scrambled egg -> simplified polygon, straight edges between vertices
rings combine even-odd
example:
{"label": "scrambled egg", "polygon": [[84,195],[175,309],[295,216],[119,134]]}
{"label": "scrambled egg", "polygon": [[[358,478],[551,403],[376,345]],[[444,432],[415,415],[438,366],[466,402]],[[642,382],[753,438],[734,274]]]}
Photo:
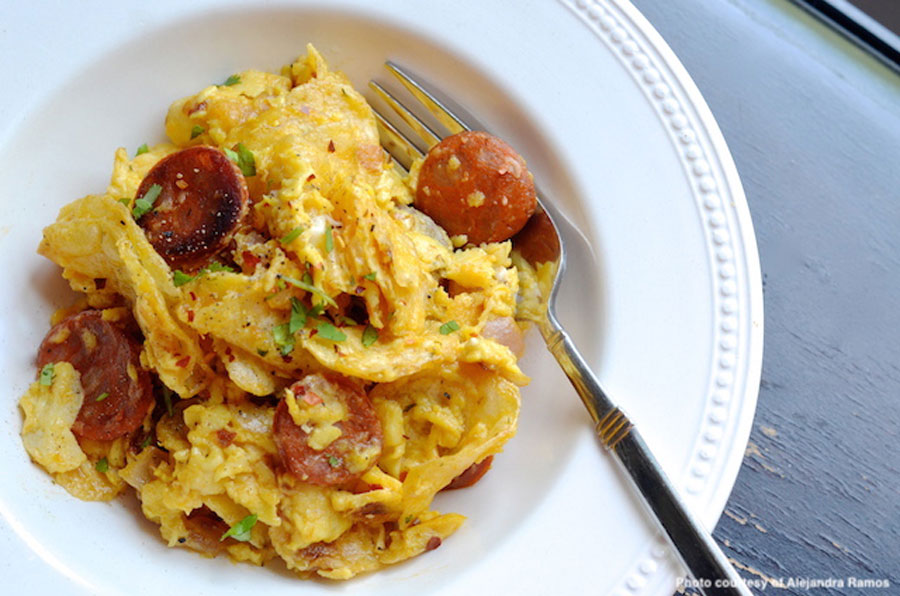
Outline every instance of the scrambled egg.
{"label": "scrambled egg", "polygon": [[[224,551],[234,560],[261,564],[278,556],[298,574],[343,579],[409,558],[435,547],[463,523],[461,515],[431,510],[434,495],[472,465],[499,451],[516,430],[520,386],[527,382],[509,348],[482,333],[488,322],[516,317],[519,279],[507,242],[455,249],[445,231],[411,207],[414,181],[398,172],[381,149],[373,113],[361,95],[310,46],[307,55],[277,74],[249,71],[172,104],[166,120],[167,142],[132,157],[119,148],[108,190],[67,204],[46,231],[38,251],[61,266],[64,278],[85,298],[71,310],[128,308],[144,336],[140,362],[158,378],[158,402],[138,432],[112,441],[79,440],[69,430],[83,400],[78,372],[65,362],[57,363],[51,384],[36,382],[21,399],[24,421],[22,436],[27,452],[73,495],[83,499],[111,499],[130,485],[170,546],[184,545],[212,556]],[[131,214],[134,195],[145,174],[164,156],[197,143],[230,150],[241,144],[253,155],[255,172],[248,176],[251,212],[228,250],[233,266],[208,269],[185,282],[155,251]],[[288,398],[292,417],[313,428],[311,445],[323,448],[336,438],[333,423],[346,413],[337,406],[302,412],[287,386],[309,373],[338,373],[363,383],[383,429],[382,451],[354,488],[307,484],[284,470],[272,432],[275,403]],[[291,318],[300,299],[307,310],[298,329]],[[367,320],[352,320],[362,310]]]}

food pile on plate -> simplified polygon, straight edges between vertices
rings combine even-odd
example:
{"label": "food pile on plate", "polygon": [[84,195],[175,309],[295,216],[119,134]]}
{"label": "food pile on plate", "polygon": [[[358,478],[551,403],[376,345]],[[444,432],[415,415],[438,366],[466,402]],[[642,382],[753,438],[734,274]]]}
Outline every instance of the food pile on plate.
{"label": "food pile on plate", "polygon": [[433,550],[462,524],[463,516],[431,509],[437,492],[475,484],[516,429],[520,387],[528,381],[516,364],[523,340],[517,314],[532,307],[539,272],[513,257],[509,240],[534,212],[533,186],[524,162],[502,142],[481,133],[463,133],[443,141],[406,176],[383,152],[372,111],[361,95],[310,46],[307,55],[277,74],[248,70],[172,104],[166,119],[167,143],[141,148],[133,158],[119,148],[108,190],[67,204],[45,232],[38,251],[62,267],[62,275],[81,296],[77,303],[56,313],[37,355],[38,378],[19,402],[24,415],[22,438],[29,455],[72,495],[85,500],[108,500],[133,488],[147,518],[158,524],[167,544],[257,564],[279,557],[298,574],[344,579]]}

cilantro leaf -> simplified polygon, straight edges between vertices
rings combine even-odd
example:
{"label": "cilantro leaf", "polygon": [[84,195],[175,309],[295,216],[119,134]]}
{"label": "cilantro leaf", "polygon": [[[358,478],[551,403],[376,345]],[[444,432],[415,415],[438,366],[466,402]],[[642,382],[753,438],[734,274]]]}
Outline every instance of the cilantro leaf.
{"label": "cilantro leaf", "polygon": [[340,467],[343,463],[341,459],[335,456],[331,455],[330,455],[327,460],[329,464],[332,468],[336,468]]}
{"label": "cilantro leaf", "polygon": [[224,533],[220,539],[221,542],[230,537],[241,542],[248,542],[251,538],[251,531],[257,521],[257,514],[252,514],[247,516],[240,521],[230,527],[229,530]]}
{"label": "cilantro leaf", "polygon": [[233,267],[214,261],[213,261],[201,269],[198,275],[203,275],[207,273],[222,272],[235,272],[235,269]]}
{"label": "cilantro leaf", "polygon": [[151,211],[155,202],[158,198],[162,191],[162,187],[158,184],[153,184],[142,197],[136,199],[134,205],[132,212],[134,219],[138,219],[147,213]]}
{"label": "cilantro leaf", "polygon": [[205,132],[204,128],[198,125],[195,125],[191,130],[190,139],[192,140],[199,136]]}
{"label": "cilantro leaf", "polygon": [[197,278],[197,275],[191,275],[187,274],[180,270],[175,270],[173,273],[173,283],[175,287],[179,287]]}
{"label": "cilantro leaf", "polygon": [[329,253],[333,251],[334,245],[332,226],[328,225],[325,231],[325,244],[326,252]]}
{"label": "cilantro leaf", "polygon": [[375,281],[377,275],[376,271],[372,271],[364,276],[363,275],[364,279],[371,281]]}
{"label": "cilantro leaf", "polygon": [[168,416],[173,416],[174,412],[172,403],[172,399],[173,391],[163,384],[162,393]]}
{"label": "cilantro leaf", "polygon": [[302,303],[297,298],[291,298],[291,314],[288,331],[292,335],[305,326],[307,319],[307,313]]}
{"label": "cilantro leaf", "polygon": [[109,393],[107,392],[103,392],[95,398],[95,402],[99,402],[103,401],[109,397]]}
{"label": "cilantro leaf", "polygon": [[139,156],[145,153],[149,152],[148,144],[144,143],[137,148],[135,155],[135,157]]}
{"label": "cilantro leaf", "polygon": [[285,323],[272,328],[272,332],[273,340],[283,356],[289,354],[293,351],[295,343],[295,338],[290,332],[290,323]]}
{"label": "cilantro leaf", "polygon": [[241,82],[241,77],[236,74],[231,74],[220,86],[232,86],[237,84]]}
{"label": "cilantro leaf", "polygon": [[43,386],[51,386],[53,381],[54,375],[54,363],[48,363],[41,369],[40,376],[40,384]]}
{"label": "cilantro leaf", "polygon": [[362,336],[362,342],[363,346],[368,347],[372,345],[377,341],[378,337],[378,333],[376,329],[369,323],[364,330]]}
{"label": "cilantro leaf", "polygon": [[175,287],[179,287],[187,283],[197,279],[209,273],[222,272],[235,272],[235,269],[229,266],[214,261],[204,267],[196,274],[192,276],[180,270],[175,270],[173,273],[173,283]]}
{"label": "cilantro leaf", "polygon": [[303,226],[297,226],[291,230],[288,234],[284,235],[279,241],[283,244],[289,244],[298,237],[303,231]]}
{"label": "cilantro leaf", "polygon": [[229,159],[238,165],[238,166],[245,177],[252,177],[256,175],[255,158],[254,154],[242,143],[237,144],[236,151],[228,148],[223,149]]}
{"label": "cilantro leaf", "polygon": [[310,283],[287,276],[282,275],[281,279],[288,283],[313,294],[321,298],[325,302],[333,307],[337,307],[337,303],[320,289]]}
{"label": "cilantro leaf", "polygon": [[333,341],[338,342],[346,340],[346,335],[332,324],[322,320],[317,326],[318,334],[324,338]]}
{"label": "cilantro leaf", "polygon": [[444,324],[438,329],[442,335],[447,335],[451,333],[460,329],[460,325],[454,320],[452,320]]}
{"label": "cilantro leaf", "polygon": [[125,197],[117,199],[117,201],[123,204],[126,208],[130,207],[131,203],[131,198],[127,197]]}
{"label": "cilantro leaf", "polygon": [[109,468],[108,461],[105,456],[96,462],[95,467],[96,470],[101,473],[106,473]]}

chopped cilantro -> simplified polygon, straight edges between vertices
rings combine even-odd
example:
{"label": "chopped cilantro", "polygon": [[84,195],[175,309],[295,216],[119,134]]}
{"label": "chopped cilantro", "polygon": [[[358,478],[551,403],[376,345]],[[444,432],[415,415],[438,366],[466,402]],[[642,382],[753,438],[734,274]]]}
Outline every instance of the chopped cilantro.
{"label": "chopped cilantro", "polygon": [[238,143],[236,150],[225,148],[224,151],[230,160],[237,164],[245,177],[252,177],[256,175],[255,158],[254,154],[242,143]]}
{"label": "chopped cilantro", "polygon": [[103,392],[95,398],[95,402],[99,402],[103,401],[109,397],[109,393],[107,392]]}
{"label": "chopped cilantro", "polygon": [[335,456],[331,455],[328,457],[328,461],[329,465],[333,468],[337,468],[339,467],[343,464],[342,463],[341,459]]}
{"label": "chopped cilantro", "polygon": [[318,303],[309,309],[306,313],[310,316],[317,316],[321,315],[324,310],[324,303]]}
{"label": "chopped cilantro", "polygon": [[196,274],[192,276],[180,270],[175,270],[173,273],[173,283],[175,287],[179,287],[187,283],[199,278],[208,273],[223,272],[235,272],[235,269],[229,266],[214,261],[204,267]]}
{"label": "chopped cilantro", "polygon": [[192,128],[191,132],[190,137],[191,141],[205,132],[204,128],[198,125],[196,125]]}
{"label": "chopped cilantro", "polygon": [[145,153],[149,152],[148,144],[144,143],[137,148],[135,155],[135,157],[139,156]]}
{"label": "chopped cilantro", "polygon": [[313,280],[311,275],[309,271],[305,271],[302,277],[302,281],[310,285],[313,285]]}
{"label": "chopped cilantro", "polygon": [[320,289],[310,283],[287,276],[281,276],[281,279],[288,283],[313,294],[321,298],[325,302],[333,307],[337,307],[337,303]]}
{"label": "chopped cilantro", "polygon": [[41,369],[40,376],[40,384],[43,386],[51,386],[53,381],[54,375],[54,363],[48,363]]}
{"label": "chopped cilantro", "polygon": [[251,538],[251,531],[257,521],[257,514],[252,514],[247,516],[229,528],[229,530],[224,533],[220,539],[221,542],[230,537],[241,542],[248,542]]}
{"label": "chopped cilantro", "polygon": [[258,349],[257,350],[257,354],[262,357],[264,357],[268,354],[268,350]]}
{"label": "chopped cilantro", "polygon": [[140,448],[143,449],[149,446],[152,439],[151,435],[149,433],[143,440],[140,445]]}
{"label": "chopped cilantro", "polygon": [[173,283],[175,287],[179,287],[189,282],[194,280],[199,276],[194,275],[194,276],[187,274],[180,270],[175,270],[173,273]]}
{"label": "chopped cilantro", "polygon": [[273,341],[279,349],[282,355],[288,355],[293,351],[295,342],[294,336],[289,332],[289,323],[285,323],[272,328]]}
{"label": "chopped cilantro", "polygon": [[288,234],[284,235],[279,241],[283,244],[289,244],[298,237],[303,231],[303,226],[297,226],[291,230]]}
{"label": "chopped cilantro", "polygon": [[121,203],[127,207],[130,207],[131,203],[131,198],[127,197],[123,197],[116,200]]}
{"label": "chopped cilantro", "polygon": [[162,386],[162,394],[168,416],[173,416],[174,412],[172,401],[172,397],[173,393],[172,390],[165,386]]}
{"label": "chopped cilantro", "polygon": [[443,335],[447,335],[451,333],[460,329],[460,325],[454,320],[452,320],[440,326],[439,332]]}
{"label": "chopped cilantro", "polygon": [[105,473],[108,471],[109,467],[108,461],[106,457],[102,457],[99,461],[96,462],[95,467],[97,471],[101,473]]}
{"label": "chopped cilantro", "polygon": [[232,74],[220,85],[225,86],[232,86],[237,84],[241,82],[241,77],[236,74]]}
{"label": "chopped cilantro", "polygon": [[376,277],[376,271],[372,271],[364,276],[363,275],[364,279],[371,281],[375,281]]}
{"label": "chopped cilantro", "polygon": [[207,273],[222,272],[235,272],[234,268],[230,266],[214,261],[213,261],[201,269],[198,275],[203,275]]}
{"label": "chopped cilantro", "polygon": [[318,334],[322,337],[329,340],[337,342],[344,341],[347,336],[332,324],[322,320],[317,326]]}
{"label": "chopped cilantro", "polygon": [[134,218],[138,219],[152,210],[154,204],[162,191],[162,187],[158,184],[153,184],[142,197],[136,199],[134,205],[132,212]]}
{"label": "chopped cilantro", "polygon": [[297,298],[291,298],[291,315],[289,323],[289,333],[292,335],[305,326],[307,318],[307,313],[302,303]]}
{"label": "chopped cilantro", "polygon": [[378,338],[378,333],[376,329],[370,324],[366,326],[366,327],[362,335],[362,342],[363,346],[368,347],[375,343]]}
{"label": "chopped cilantro", "polygon": [[325,231],[325,244],[326,252],[329,253],[333,251],[334,245],[332,226],[328,225]]}

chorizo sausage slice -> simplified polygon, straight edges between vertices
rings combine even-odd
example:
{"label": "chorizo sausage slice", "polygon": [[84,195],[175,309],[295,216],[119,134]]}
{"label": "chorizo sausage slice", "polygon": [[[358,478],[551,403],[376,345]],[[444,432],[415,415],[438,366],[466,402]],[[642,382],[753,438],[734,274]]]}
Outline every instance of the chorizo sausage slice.
{"label": "chorizo sausage slice", "polygon": [[198,145],[174,153],[160,160],[148,173],[141,183],[136,195],[139,199],[150,193],[154,185],[158,185],[159,192],[152,209],[139,217],[137,222],[144,230],[151,244],[170,266],[190,270],[199,268],[227,245],[240,222],[248,211],[249,195],[245,179],[239,168],[221,151],[210,146]]}
{"label": "chorizo sausage slice", "polygon": [[536,196],[532,177],[522,157],[504,141],[482,131],[465,131],[446,138],[429,150],[420,170],[414,205],[438,223],[452,236],[465,234],[471,244],[504,241],[522,229],[536,208]]}
{"label": "chorizo sausage slice", "polygon": [[513,246],[528,263],[535,265],[546,262],[556,261],[560,255],[559,239],[555,227],[545,211],[541,210],[535,212],[522,230],[512,238]]}
{"label": "chorizo sausage slice", "polygon": [[85,399],[71,429],[74,434],[85,439],[110,440],[127,434],[138,428],[154,404],[150,374],[140,366],[140,343],[120,327],[104,319],[100,310],[86,310],[62,321],[51,329],[39,347],[37,362],[39,369],[49,363],[68,361],[79,373]]}
{"label": "chorizo sausage slice", "polygon": [[300,408],[314,407],[341,402],[347,413],[346,417],[333,425],[341,431],[341,435],[321,450],[314,449],[309,443],[311,428],[306,429],[296,424],[289,411],[287,400],[282,400],[276,409],[273,425],[274,438],[285,468],[296,477],[306,482],[321,486],[338,486],[357,479],[373,466],[380,455],[383,439],[381,423],[366,393],[351,382],[341,378],[312,373],[289,387]]}
{"label": "chorizo sausage slice", "polygon": [[491,455],[476,463],[471,465],[464,471],[452,480],[443,490],[450,490],[470,487],[479,481],[487,472],[490,468],[494,457]]}

